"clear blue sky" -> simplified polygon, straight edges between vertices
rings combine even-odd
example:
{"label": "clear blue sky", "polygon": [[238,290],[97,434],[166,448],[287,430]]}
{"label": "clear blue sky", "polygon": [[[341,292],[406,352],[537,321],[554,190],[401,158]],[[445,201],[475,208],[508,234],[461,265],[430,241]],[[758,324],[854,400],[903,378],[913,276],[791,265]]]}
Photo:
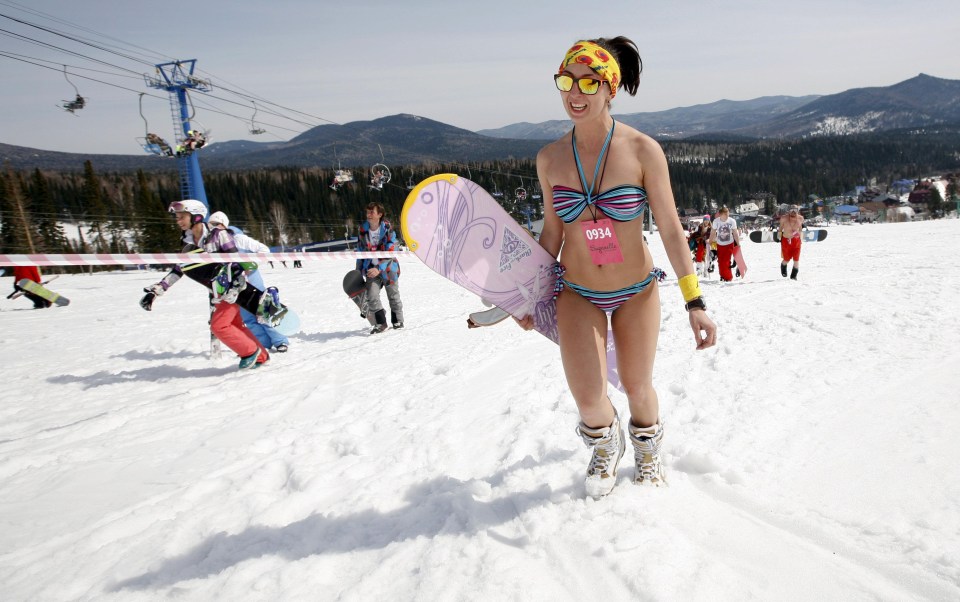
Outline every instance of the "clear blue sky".
{"label": "clear blue sky", "polygon": [[[148,88],[137,74],[151,72],[150,64],[176,58],[198,60],[198,68],[218,86],[213,99],[195,95],[198,122],[218,141],[244,139],[267,141],[286,140],[314,125],[372,119],[399,113],[411,113],[471,130],[565,118],[551,77],[567,47],[580,37],[627,35],[637,42],[645,65],[637,98],[622,94],[614,101],[614,113],[630,113],[773,95],[833,94],[852,88],[891,85],[922,73],[960,80],[957,35],[960,19],[955,0],[878,1],[850,0],[644,2],[619,0],[592,3],[558,0],[548,3],[495,0],[460,2],[446,0],[317,2],[226,0],[173,0],[165,2],[91,0],[0,0],[0,12],[129,55],[131,60],[0,17],[0,53],[42,64],[51,70],[0,55],[0,142],[58,151],[135,154],[140,151],[134,139],[144,133],[136,92],[149,92],[143,103],[151,130],[171,139],[173,127],[165,94]],[[312,116],[280,111],[306,124],[267,114],[269,106],[261,103],[256,124],[270,132],[256,137],[248,132],[254,105],[235,92],[243,92]],[[74,93],[61,71],[64,63],[88,105],[76,117],[55,108]],[[64,49],[104,61],[108,66],[68,53]],[[81,79],[79,74],[129,89]],[[17,35],[60,47],[40,46]]]}

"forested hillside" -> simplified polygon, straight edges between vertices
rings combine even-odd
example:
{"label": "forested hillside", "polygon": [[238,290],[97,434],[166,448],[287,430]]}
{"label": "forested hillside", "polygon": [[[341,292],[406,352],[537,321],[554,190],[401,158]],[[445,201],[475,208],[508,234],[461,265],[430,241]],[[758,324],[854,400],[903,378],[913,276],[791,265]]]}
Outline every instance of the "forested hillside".
{"label": "forested hillside", "polygon": [[[837,196],[858,186],[874,183],[880,187],[897,180],[960,171],[960,132],[957,127],[841,137],[820,137],[797,141],[736,141],[710,140],[663,142],[670,163],[674,194],[679,208],[706,210],[711,202],[731,205],[761,193],[771,202],[804,202],[810,195]],[[519,219],[539,216],[541,205],[534,161],[525,159],[483,162],[390,166],[394,178],[380,191],[367,187],[365,166],[353,169],[358,180],[334,192],[330,187],[334,171],[320,168],[284,168],[238,171],[205,170],[204,183],[211,209],[224,211],[235,224],[269,245],[291,245],[342,238],[354,230],[366,204],[376,199],[386,205],[388,217],[396,222],[410,185],[430,175],[445,172],[459,173],[502,195],[502,202]],[[180,196],[176,172],[99,172],[89,160],[81,172],[6,169],[0,176],[0,252],[12,253],[76,251],[85,252],[169,251],[177,247],[177,233],[165,207]]]}

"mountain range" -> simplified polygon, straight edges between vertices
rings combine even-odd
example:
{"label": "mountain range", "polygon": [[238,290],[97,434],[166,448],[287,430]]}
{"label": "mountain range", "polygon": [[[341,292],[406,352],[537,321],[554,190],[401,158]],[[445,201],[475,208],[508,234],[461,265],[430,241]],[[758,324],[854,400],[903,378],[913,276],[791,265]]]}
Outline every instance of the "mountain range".
{"label": "mountain range", "polygon": [[[738,140],[844,135],[960,123],[960,80],[949,80],[923,74],[888,87],[858,88],[827,96],[772,96],[743,101],[722,100],[712,103],[663,111],[615,115],[616,119],[662,140],[713,139]],[[401,114],[371,120],[315,127],[286,142],[229,141],[210,144],[201,151],[201,166],[211,169],[249,169],[281,166],[350,167],[384,162],[389,165],[486,161],[513,158],[532,158],[545,142],[559,137],[571,128],[568,120],[537,123],[517,123],[494,129],[474,132],[415,115]],[[0,144],[0,161],[19,169],[80,169],[84,160],[91,159],[98,170],[171,170],[170,160],[149,156],[68,154]]]}

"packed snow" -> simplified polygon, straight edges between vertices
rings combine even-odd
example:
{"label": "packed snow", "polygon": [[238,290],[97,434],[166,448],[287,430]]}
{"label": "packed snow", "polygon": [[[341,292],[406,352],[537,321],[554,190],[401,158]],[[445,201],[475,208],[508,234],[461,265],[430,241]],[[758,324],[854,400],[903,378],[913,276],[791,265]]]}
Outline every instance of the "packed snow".
{"label": "packed snow", "polygon": [[[719,329],[718,347],[697,353],[674,275],[660,286],[663,314],[654,382],[660,396],[669,487],[635,487],[631,459],[621,465],[616,490],[600,501],[586,498],[582,479],[590,455],[574,431],[578,415],[566,387],[556,345],[509,322],[469,331],[465,317],[484,305],[410,256],[401,260],[406,329],[373,336],[340,287],[351,260],[305,261],[303,269],[265,268],[265,277],[301,315],[303,330],[261,370],[238,372],[236,358],[208,359],[206,296],[201,286],[184,279],[145,313],[136,301],[163,273],[136,271],[61,276],[49,286],[72,300],[68,307],[33,310],[27,300],[0,301],[4,385],[0,390],[0,600],[484,600],[960,600],[958,322],[953,318],[960,282],[960,219],[900,224],[833,226],[825,242],[804,244],[799,282],[780,278],[778,245],[745,243],[748,278],[729,284],[703,283],[709,310]],[[669,268],[657,234],[649,236],[656,264]],[[626,399],[613,394],[622,414]]]}

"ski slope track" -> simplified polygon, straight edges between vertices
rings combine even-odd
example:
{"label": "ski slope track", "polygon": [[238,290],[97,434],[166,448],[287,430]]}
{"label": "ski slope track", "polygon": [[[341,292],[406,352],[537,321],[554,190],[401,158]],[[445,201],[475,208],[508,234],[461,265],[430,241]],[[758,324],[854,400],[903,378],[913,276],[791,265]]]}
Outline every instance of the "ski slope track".
{"label": "ski slope track", "polygon": [[[61,276],[50,286],[73,301],[69,307],[31,310],[28,300],[0,301],[5,384],[0,390],[0,601],[268,600],[738,600],[960,600],[960,451],[956,296],[960,275],[948,258],[960,256],[960,219],[898,224],[833,226],[826,242],[803,245],[799,282],[779,277],[779,245],[744,245],[751,272],[745,281],[701,285],[720,336],[717,348],[697,353],[674,275],[661,284],[662,322],[654,381],[661,403],[668,488],[635,487],[631,455],[623,459],[614,492],[599,501],[586,498],[582,479],[590,455],[574,432],[577,416],[554,344],[511,323],[468,330],[465,318],[483,303],[411,258],[400,260],[406,328],[373,336],[340,286],[353,261],[304,262],[304,269],[264,268],[264,276],[299,313],[304,329],[261,370],[238,372],[236,358],[208,359],[206,295],[193,281],[181,281],[144,313],[137,304],[144,287],[160,279],[162,272],[131,271]],[[648,235],[656,265],[670,268],[657,234]],[[622,393],[611,392],[622,415],[628,410]]]}

